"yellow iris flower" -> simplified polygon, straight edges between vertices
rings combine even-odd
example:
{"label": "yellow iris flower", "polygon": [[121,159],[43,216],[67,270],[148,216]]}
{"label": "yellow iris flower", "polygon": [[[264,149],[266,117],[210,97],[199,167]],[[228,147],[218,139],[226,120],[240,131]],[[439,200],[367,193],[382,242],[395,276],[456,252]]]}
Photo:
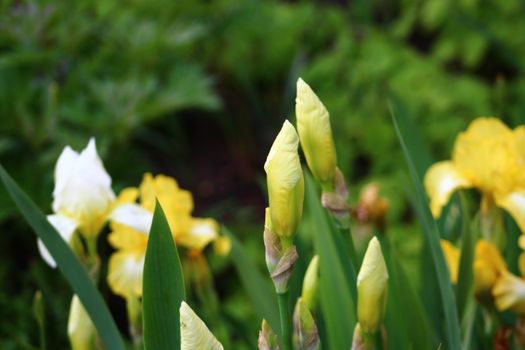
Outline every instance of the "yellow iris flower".
{"label": "yellow iris flower", "polygon": [[469,125],[468,129],[457,137],[454,147],[451,160],[438,162],[430,167],[425,176],[424,182],[426,190],[430,198],[431,211],[435,217],[439,217],[443,208],[447,203],[454,191],[459,189],[474,188],[478,189],[482,195],[482,208],[493,202],[510,213],[518,224],[521,230],[525,232],[525,127],[519,127],[513,130],[496,118],[481,117],[476,119]]}
{"label": "yellow iris flower", "polygon": [[111,257],[109,262],[108,283],[115,293],[124,297],[131,295],[142,296],[142,284],[143,268],[147,242],[155,205],[155,197],[159,200],[165,214],[175,241],[179,245],[194,251],[200,252],[210,243],[214,243],[216,252],[223,255],[228,254],[231,246],[229,239],[218,234],[219,226],[214,219],[196,218],[191,216],[193,208],[193,199],[190,192],[180,189],[175,179],[163,175],[153,176],[147,172],[138,188],[126,188],[119,195],[116,202],[116,209],[112,212],[111,232],[108,238],[111,245],[118,250]]}
{"label": "yellow iris flower", "polygon": [[[514,275],[507,271],[505,271],[497,281],[492,291],[496,306],[501,311],[509,309],[521,314],[525,314],[525,279],[522,277],[525,276],[525,253],[522,253],[519,258],[518,263],[520,272],[522,276],[521,278]],[[519,245],[523,250],[525,243],[525,236],[522,235],[519,240]]]}

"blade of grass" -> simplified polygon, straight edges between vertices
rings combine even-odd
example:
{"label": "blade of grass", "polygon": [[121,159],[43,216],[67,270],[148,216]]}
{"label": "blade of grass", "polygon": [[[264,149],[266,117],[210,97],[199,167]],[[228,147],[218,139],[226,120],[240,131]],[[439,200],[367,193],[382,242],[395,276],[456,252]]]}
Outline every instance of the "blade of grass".
{"label": "blade of grass", "polygon": [[395,348],[410,349],[429,349],[436,348],[435,341],[432,340],[430,328],[427,320],[427,316],[421,302],[400,263],[400,256],[391,242],[383,235],[375,234],[380,240],[388,270],[389,276],[389,293],[385,323],[390,344],[395,345]]}
{"label": "blade of grass", "polygon": [[179,308],[185,296],[184,282],[181,265],[171,231],[161,207],[157,201],[149,235],[144,266],[143,287],[143,298],[142,303],[143,309],[144,343],[146,350],[169,349],[180,349],[180,321]]}
{"label": "blade of grass", "polygon": [[28,223],[36,234],[42,241],[54,259],[58,268],[82,303],[94,324],[102,341],[108,349],[125,350],[122,339],[111,315],[102,297],[89,277],[86,271],[75,256],[73,252],[49,222],[44,214],[24,192],[20,188],[0,164],[0,177],[9,194]]}
{"label": "blade of grass", "polygon": [[309,171],[305,170],[305,193],[307,209],[313,224],[313,234],[315,251],[319,255],[320,275],[320,303],[328,339],[323,339],[323,347],[329,349],[349,349],[352,341],[352,332],[356,322],[356,311],[355,307],[356,295],[356,278],[348,272],[351,267],[351,263],[348,254],[345,250],[346,246],[338,230],[320,204],[319,195]]}
{"label": "blade of grass", "polygon": [[280,328],[279,314],[277,302],[275,296],[275,292],[269,277],[265,277],[255,263],[247,254],[242,244],[228,229],[223,226],[222,231],[231,239],[232,247],[230,254],[231,258],[240,278],[246,292],[251,301],[254,308],[260,317],[266,319],[274,331],[279,332]]}
{"label": "blade of grass", "polygon": [[436,223],[432,217],[427,203],[426,196],[421,181],[420,173],[414,164],[411,154],[417,154],[417,145],[413,141],[407,142],[404,140],[411,137],[401,123],[398,123],[398,118],[403,120],[404,114],[396,115],[392,104],[391,111],[392,118],[409,170],[415,190],[417,204],[415,208],[419,213],[422,219],[423,230],[430,249],[437,277],[440,294],[442,308],[444,315],[445,340],[446,348],[451,349],[460,349],[461,345],[458,316],[456,306],[455,296],[451,284],[447,266],[439,243],[440,235]]}
{"label": "blade of grass", "polygon": [[461,252],[459,269],[458,274],[458,281],[456,293],[457,295],[457,300],[458,318],[462,321],[465,315],[466,306],[470,299],[472,299],[473,277],[473,263],[476,241],[475,230],[470,229],[471,223],[471,219],[468,213],[468,205],[464,193],[460,193],[460,197],[462,221]]}

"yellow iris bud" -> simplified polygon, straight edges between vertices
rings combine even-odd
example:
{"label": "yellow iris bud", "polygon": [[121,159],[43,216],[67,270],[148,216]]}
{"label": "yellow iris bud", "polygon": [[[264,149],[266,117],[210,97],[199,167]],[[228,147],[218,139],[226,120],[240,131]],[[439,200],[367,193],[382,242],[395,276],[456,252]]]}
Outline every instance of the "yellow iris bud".
{"label": "yellow iris bud", "polygon": [[96,336],[96,330],[89,316],[80,301],[78,297],[74,295],[71,303],[68,322],[68,326],[67,330],[72,350],[90,350],[95,348]]}
{"label": "yellow iris bud", "polygon": [[319,289],[319,258],[316,254],[312,259],[306,271],[303,282],[302,295],[302,299],[308,307],[311,312],[314,312],[317,304],[318,293]]}
{"label": "yellow iris bud", "polygon": [[307,163],[315,179],[321,183],[324,191],[332,191],[337,161],[335,148],[331,130],[329,114],[325,107],[307,83],[306,84],[300,77],[297,82],[296,113],[298,130],[300,137],[301,145],[305,155]]}
{"label": "yellow iris bud", "polygon": [[296,132],[290,121],[285,121],[271,148],[264,166],[267,176],[267,181],[271,222],[274,233],[283,238],[291,239],[295,232],[302,216],[304,195],[304,180],[298,153],[297,152],[299,140]]}
{"label": "yellow iris bud", "polygon": [[358,321],[363,332],[369,335],[375,334],[383,321],[386,309],[387,295],[387,287],[388,273],[379,242],[375,236],[370,242],[366,251],[360,271],[357,278],[357,285],[358,301],[357,305]]}

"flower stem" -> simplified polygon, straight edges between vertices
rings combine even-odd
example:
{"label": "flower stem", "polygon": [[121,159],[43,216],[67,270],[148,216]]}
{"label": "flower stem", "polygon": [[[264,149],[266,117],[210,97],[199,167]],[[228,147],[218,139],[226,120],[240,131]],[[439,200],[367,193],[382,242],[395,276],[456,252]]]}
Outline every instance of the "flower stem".
{"label": "flower stem", "polygon": [[292,330],[291,328],[292,324],[289,309],[289,291],[282,293],[277,293],[280,317],[282,338],[282,350],[292,350]]}

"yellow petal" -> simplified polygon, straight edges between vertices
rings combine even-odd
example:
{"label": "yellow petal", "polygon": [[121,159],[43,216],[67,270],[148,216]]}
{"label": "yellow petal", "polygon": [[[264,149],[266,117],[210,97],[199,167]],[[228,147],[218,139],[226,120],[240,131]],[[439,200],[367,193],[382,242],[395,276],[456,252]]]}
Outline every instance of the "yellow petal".
{"label": "yellow petal", "polygon": [[113,247],[117,249],[133,250],[139,252],[145,252],[148,238],[148,234],[144,232],[136,230],[133,228],[126,225],[122,225],[117,223],[112,223],[112,232],[108,235],[108,240]]}
{"label": "yellow petal", "polygon": [[181,350],[223,350],[223,346],[217,340],[204,323],[189,306],[186,302],[182,301],[180,308],[180,323],[181,345]]}
{"label": "yellow petal", "polygon": [[218,225],[216,221],[212,219],[206,219],[194,218],[192,222],[191,226],[188,232],[184,234],[176,235],[175,239],[177,243],[187,248],[196,250],[201,251],[210,243],[218,237]]}
{"label": "yellow petal", "polygon": [[156,198],[158,199],[168,219],[171,212],[182,212],[189,215],[193,209],[193,199],[190,192],[180,189],[176,180],[171,177],[163,175],[158,175],[154,177],[149,173],[146,173],[140,185],[141,205],[153,213]]}
{"label": "yellow petal", "polygon": [[457,248],[447,240],[440,240],[441,247],[443,251],[446,262],[449,270],[451,281],[455,285],[457,282],[459,268],[460,256],[460,252],[458,248]]}
{"label": "yellow petal", "polygon": [[229,237],[225,236],[220,236],[215,239],[213,243],[214,251],[217,254],[221,256],[225,256],[229,254],[231,250],[232,244],[231,240]]}
{"label": "yellow petal", "polygon": [[521,190],[502,195],[497,194],[495,197],[496,204],[501,207],[508,211],[514,219],[520,228],[521,232],[525,232],[525,190]]}
{"label": "yellow petal", "polygon": [[133,187],[129,187],[124,189],[119,193],[119,194],[116,200],[116,204],[133,203],[136,201],[139,195],[139,191],[137,188]]}
{"label": "yellow petal", "polygon": [[525,277],[525,253],[521,253],[518,260],[518,265],[520,273],[522,277]]}
{"label": "yellow petal", "polygon": [[461,175],[450,161],[443,161],[435,164],[430,167],[425,174],[424,183],[426,191],[430,199],[430,205],[433,216],[438,218],[441,214],[442,208],[447,204],[451,196],[457,189],[470,187],[469,181]]}
{"label": "yellow petal", "polygon": [[335,173],[335,169],[337,164],[335,148],[331,128],[329,114],[325,107],[307,83],[306,84],[300,77],[297,82],[296,112],[297,122],[297,127],[300,138],[301,145],[306,158],[307,163],[315,179],[321,183],[323,187],[332,190]]}
{"label": "yellow petal", "polygon": [[522,279],[506,271],[498,280],[493,289],[492,293],[494,297],[496,306],[498,310],[503,311],[509,309],[522,314],[525,313],[525,280]]}
{"label": "yellow petal", "polygon": [[293,126],[287,121],[285,121],[271,148],[264,166],[267,175],[267,179],[270,213],[273,230],[277,235],[289,238],[294,235],[302,215],[304,195],[304,180],[298,153],[297,152],[299,140],[296,132]]}
{"label": "yellow petal", "polygon": [[501,254],[495,245],[484,240],[479,240],[476,245],[476,251],[473,265],[475,281],[475,285],[474,289],[476,294],[484,294],[490,292],[500,275],[507,271],[505,262],[502,257]]}
{"label": "yellow petal", "polygon": [[525,234],[521,234],[518,239],[518,244],[520,248],[525,250]]}
{"label": "yellow petal", "polygon": [[157,198],[165,214],[171,230],[174,236],[180,235],[185,233],[191,228],[192,222],[191,213],[193,209],[193,198],[190,192],[185,190],[180,189],[175,179],[164,175],[158,175],[154,177],[150,174],[146,172],[140,185],[141,205],[148,211],[153,212],[155,204]]}
{"label": "yellow petal", "polygon": [[519,164],[523,162],[522,151],[518,150],[519,146],[516,143],[516,134],[500,120],[495,118],[480,117],[471,122],[467,130],[459,134],[455,142],[452,159],[457,170],[475,187],[487,194],[506,193],[517,188],[524,188],[525,182],[525,176]]}
{"label": "yellow petal", "polygon": [[375,334],[379,328],[383,320],[386,309],[388,273],[379,242],[375,236],[370,241],[364,257],[362,265],[357,278],[357,287],[358,299],[357,307],[358,321],[363,331],[369,334]]}
{"label": "yellow petal", "polygon": [[140,297],[142,294],[142,285],[144,261],[145,255],[134,251],[121,250],[115,253],[110,257],[108,269],[108,274],[107,278],[108,284],[114,293],[125,298],[131,295]]}

